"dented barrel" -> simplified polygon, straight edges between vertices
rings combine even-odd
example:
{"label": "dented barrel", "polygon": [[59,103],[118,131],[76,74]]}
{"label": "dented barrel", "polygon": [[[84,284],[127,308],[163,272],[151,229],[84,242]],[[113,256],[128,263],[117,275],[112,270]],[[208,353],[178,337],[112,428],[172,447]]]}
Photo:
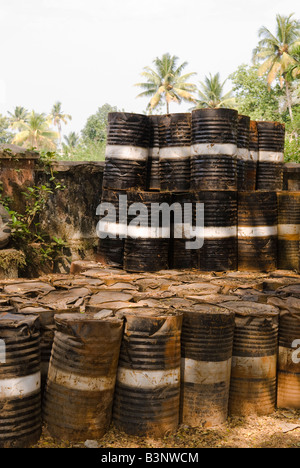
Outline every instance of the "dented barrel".
{"label": "dented barrel", "polygon": [[150,137],[150,124],[147,116],[141,114],[137,114],[120,112],[113,112],[108,114],[108,120],[107,141],[105,157],[105,166],[103,180],[103,188],[115,190],[146,189],[146,175]]}
{"label": "dented barrel", "polygon": [[275,192],[240,192],[238,196],[238,269],[242,271],[269,271],[276,270],[277,266],[277,248],[278,232],[277,197]]}
{"label": "dented barrel", "polygon": [[230,380],[235,318],[234,312],[214,305],[206,305],[202,304],[182,310],[183,316],[182,336],[181,415],[181,422],[192,427],[216,427],[226,422],[228,414],[228,408]]}
{"label": "dented barrel", "polygon": [[278,122],[272,122],[258,121],[257,123],[259,143],[259,158],[257,172],[257,190],[268,191],[281,191],[283,187],[284,146],[285,144],[285,125]]}
{"label": "dented barrel", "polygon": [[99,238],[97,253],[102,263],[109,265],[121,267],[123,266],[124,254],[124,244],[127,231],[127,196],[126,192],[109,190],[103,189],[102,193],[101,204],[97,213],[100,217],[97,227],[97,234]]}
{"label": "dented barrel", "polygon": [[159,155],[160,167],[160,183],[161,191],[180,192],[188,191],[190,187],[190,167],[191,145],[191,113],[179,113],[164,115],[158,117],[159,131],[159,141],[160,151]]}
{"label": "dented barrel", "polygon": [[279,330],[278,370],[277,407],[282,408],[293,409],[300,410],[300,300],[294,297],[290,297],[286,299],[276,298],[269,299],[269,303],[280,309]]}
{"label": "dented barrel", "polygon": [[54,340],[44,400],[44,420],[50,435],[61,440],[76,441],[101,438],[106,432],[111,422],[113,399],[123,327],[123,321],[112,317],[105,319],[98,319],[96,314],[69,314],[55,317],[57,329]]}
{"label": "dented barrel", "polygon": [[277,192],[278,208],[278,268],[286,270],[299,270],[299,251],[300,229],[300,192]]}
{"label": "dented barrel", "polygon": [[144,192],[128,192],[128,226],[127,237],[125,241],[124,260],[124,269],[133,272],[151,272],[168,269],[169,265],[169,254],[171,231],[171,220],[170,207],[171,195],[168,193]]}
{"label": "dented barrel", "polygon": [[230,388],[229,409],[230,414],[240,416],[263,415],[271,414],[275,411],[278,340],[278,323],[279,313],[278,309],[269,305],[240,301],[222,303],[223,307],[235,312],[235,327]]}
{"label": "dented barrel", "polygon": [[25,448],[30,447],[38,442],[42,429],[41,406],[41,384],[40,361],[40,341],[39,320],[36,316],[17,315],[9,313],[0,313],[0,448]]}
{"label": "dented barrel", "polygon": [[[203,246],[198,251],[198,268],[202,271],[225,271],[237,269],[237,192],[229,191],[201,191],[194,194],[195,199],[197,204],[204,204],[204,230],[203,228],[204,242]],[[193,223],[199,231],[199,225],[198,227],[196,218]]]}
{"label": "dented barrel", "polygon": [[159,142],[159,116],[155,115],[148,116],[150,128],[149,153],[147,169],[147,181],[146,190],[160,191],[160,174],[159,155],[160,151]]}
{"label": "dented barrel", "polygon": [[250,157],[249,151],[250,129],[250,117],[244,115],[238,114],[238,122],[237,145],[237,178],[238,190],[241,191],[246,190],[246,176],[248,164]]}
{"label": "dented barrel", "polygon": [[172,205],[174,208],[172,237],[171,244],[170,267],[174,269],[188,269],[197,268],[197,252],[194,248],[195,239],[193,223],[194,217],[193,217],[195,206],[193,194],[189,192],[189,193],[174,194],[172,198]]}
{"label": "dented barrel", "polygon": [[191,153],[191,190],[224,190],[237,191],[237,143],[238,121],[238,112],[234,110],[218,108],[220,109],[201,109],[192,111],[192,130]]}
{"label": "dented barrel", "polygon": [[177,430],[179,423],[180,389],[180,367],[181,351],[180,346],[182,323],[182,314],[175,312],[167,314],[165,310],[146,309],[135,309],[134,313],[130,311],[124,313],[125,321],[125,329],[120,356],[114,404],[113,419],[117,428],[131,435],[142,436],[162,437],[168,432],[173,432]]}

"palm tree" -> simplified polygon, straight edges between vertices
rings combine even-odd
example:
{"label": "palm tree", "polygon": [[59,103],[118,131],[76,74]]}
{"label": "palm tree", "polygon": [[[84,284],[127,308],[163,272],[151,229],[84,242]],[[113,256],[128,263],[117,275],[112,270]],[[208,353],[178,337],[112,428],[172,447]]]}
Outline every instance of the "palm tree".
{"label": "palm tree", "polygon": [[136,84],[135,86],[138,86],[145,90],[136,97],[151,97],[150,101],[148,105],[148,109],[153,109],[160,105],[165,98],[167,112],[169,115],[169,105],[171,101],[181,103],[182,101],[195,102],[195,100],[192,94],[196,89],[195,85],[186,81],[196,73],[189,73],[182,76],[182,72],[187,65],[187,62],[183,62],[181,65],[177,66],[179,60],[177,56],[171,56],[168,52],[160,58],[157,57],[153,62],[155,66],[155,70],[149,67],[144,67],[141,76],[145,78],[146,82]]}
{"label": "palm tree", "polygon": [[62,103],[58,101],[53,105],[51,112],[50,117],[53,122],[54,126],[56,126],[58,130],[59,138],[59,145],[61,148],[61,143],[62,139],[61,137],[62,127],[62,123],[67,124],[67,120],[72,120],[72,116],[68,114],[65,114],[62,109]]}
{"label": "palm tree", "polygon": [[300,46],[296,46],[295,48],[291,50],[291,54],[293,59],[294,59],[294,63],[290,66],[287,72],[287,78],[289,81],[293,81],[295,79],[299,79],[300,77]]}
{"label": "palm tree", "polygon": [[65,144],[64,142],[62,143],[64,151],[67,154],[72,154],[77,146],[78,146],[80,140],[80,136],[75,132],[70,132],[69,135],[65,136],[64,135]]}
{"label": "palm tree", "polygon": [[51,130],[51,122],[49,118],[44,114],[38,114],[33,111],[28,115],[28,119],[25,123],[25,121],[16,122],[12,127],[20,130],[20,132],[16,134],[12,142],[15,144],[23,146],[27,148],[34,148],[38,150],[56,150],[56,145],[55,140],[59,139],[59,134]]}
{"label": "palm tree", "polygon": [[254,63],[261,63],[259,70],[260,77],[267,74],[267,80],[269,88],[276,78],[279,78],[281,87],[285,87],[287,103],[291,120],[293,121],[292,105],[290,89],[287,74],[288,69],[296,62],[290,52],[300,44],[300,21],[293,19],[293,13],[288,16],[276,15],[276,35],[274,35],[264,26],[260,28],[259,33],[260,40],[257,47],[253,50],[253,57]]}
{"label": "palm tree", "polygon": [[200,98],[197,102],[196,108],[206,108],[204,107],[213,108],[225,108],[223,107],[232,108],[235,104],[235,99],[232,95],[232,91],[230,91],[225,94],[223,94],[224,87],[227,80],[221,83],[220,78],[220,74],[216,73],[213,77],[210,73],[208,77],[206,75],[204,82],[200,82],[201,89],[198,89],[199,98]]}
{"label": "palm tree", "polygon": [[26,122],[28,119],[28,114],[29,116],[28,110],[21,106],[16,106],[14,111],[13,113],[9,112],[8,113],[10,117],[9,116],[10,125],[13,126],[15,127],[13,128],[18,128],[18,124],[21,122]]}

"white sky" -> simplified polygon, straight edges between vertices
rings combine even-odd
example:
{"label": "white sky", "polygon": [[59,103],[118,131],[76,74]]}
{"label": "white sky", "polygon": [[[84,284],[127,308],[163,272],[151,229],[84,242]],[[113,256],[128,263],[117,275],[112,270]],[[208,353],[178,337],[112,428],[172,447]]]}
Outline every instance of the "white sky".
{"label": "white sky", "polygon": [[[141,90],[133,85],[141,80],[140,73],[145,65],[151,66],[154,58],[168,52],[189,63],[186,72],[197,72],[194,83],[204,79],[205,75],[219,71],[223,80],[242,63],[250,63],[253,49],[258,43],[257,31],[262,24],[275,31],[275,14],[287,15],[294,12],[296,18],[300,18],[300,0],[91,0],[0,0],[0,39],[1,47],[0,113],[11,111],[18,105],[40,112],[50,112],[54,101],[61,101],[65,112],[71,114],[74,119],[64,129],[64,133],[74,130],[78,132],[83,128],[88,117],[106,102],[129,112],[141,112],[146,108],[147,100],[135,97]],[[186,111],[186,107],[173,104],[170,112]]]}

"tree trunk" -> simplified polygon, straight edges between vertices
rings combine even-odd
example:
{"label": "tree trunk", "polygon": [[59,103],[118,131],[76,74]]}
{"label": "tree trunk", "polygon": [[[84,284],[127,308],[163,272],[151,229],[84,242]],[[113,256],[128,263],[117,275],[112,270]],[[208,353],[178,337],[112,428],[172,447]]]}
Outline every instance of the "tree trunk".
{"label": "tree trunk", "polygon": [[169,103],[170,102],[166,101],[167,109],[167,114],[169,114]]}
{"label": "tree trunk", "polygon": [[287,100],[287,104],[291,121],[292,122],[294,122],[294,119],[292,109],[292,105],[291,94],[289,86],[288,81],[285,81],[286,93]]}

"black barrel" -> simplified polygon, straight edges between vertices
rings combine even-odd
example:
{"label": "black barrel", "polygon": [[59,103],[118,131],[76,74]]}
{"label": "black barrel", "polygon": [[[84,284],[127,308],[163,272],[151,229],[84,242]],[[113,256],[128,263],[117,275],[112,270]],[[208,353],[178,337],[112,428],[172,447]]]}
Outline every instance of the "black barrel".
{"label": "black barrel", "polygon": [[284,156],[285,134],[285,125],[278,122],[270,122],[258,121],[257,123],[259,142],[259,158],[257,172],[257,190],[270,191],[281,191],[283,188],[283,176]]}
{"label": "black barrel", "polygon": [[300,300],[292,297],[285,299],[275,298],[269,299],[269,303],[280,308],[279,331],[278,369],[277,396],[277,408],[284,408],[300,410]]}
{"label": "black barrel", "polygon": [[148,117],[144,115],[119,112],[113,112],[108,115],[108,124],[106,154],[105,165],[103,180],[103,188],[115,190],[146,189],[146,178],[150,136],[150,126]]}
{"label": "black barrel", "polygon": [[[124,262],[124,269],[128,271],[137,272],[147,272],[165,270],[169,268],[169,254],[171,231],[171,218],[170,214],[171,196],[167,193],[143,192],[136,193],[130,192],[128,195],[128,234],[125,241]],[[160,209],[161,204],[164,204],[166,217]],[[153,222],[156,226],[152,227]],[[138,218],[138,221],[134,221]]]}
{"label": "black barrel", "polygon": [[191,190],[228,190],[233,191],[237,190],[237,142],[238,120],[238,112],[230,109],[200,109],[192,112],[192,130],[191,163]]}
{"label": "black barrel", "polygon": [[230,414],[240,416],[263,415],[271,414],[275,411],[276,395],[277,356],[278,348],[278,328],[279,310],[269,305],[261,304],[256,304],[252,302],[236,301],[235,302],[223,303],[221,305],[235,312],[235,328],[230,389],[229,408]]}
{"label": "black barrel", "polygon": [[238,114],[238,123],[237,146],[237,178],[238,190],[241,191],[246,190],[246,178],[247,166],[250,158],[249,151],[250,127],[250,117],[244,115]]}
{"label": "black barrel", "polygon": [[111,422],[113,399],[123,327],[123,321],[115,318],[98,319],[92,314],[70,314],[55,317],[57,329],[55,336],[52,352],[44,401],[44,420],[49,431],[52,436],[61,440],[78,441],[101,438],[108,429]]}
{"label": "black barrel", "polygon": [[233,312],[218,306],[202,304],[182,310],[183,316],[182,339],[182,352],[181,399],[181,422],[192,427],[215,427],[225,423],[227,419],[233,342],[235,321]]}
{"label": "black barrel", "polygon": [[103,205],[103,208],[99,223],[97,227],[97,234],[100,239],[99,240],[97,252],[101,262],[108,265],[122,267],[124,258],[124,244],[127,231],[127,225],[126,214],[121,211],[127,210],[127,196],[126,192],[109,190],[104,189],[102,192],[101,204],[108,204],[112,205],[110,209],[104,211],[105,206]]}
{"label": "black barrel", "polygon": [[238,196],[238,269],[242,271],[259,271],[264,272],[276,270],[277,266],[277,250],[278,230],[277,199],[276,192],[240,192]]}
{"label": "black barrel", "polygon": [[256,189],[257,168],[258,160],[259,148],[258,135],[257,122],[252,120],[250,121],[249,154],[249,159],[246,164],[245,171],[245,186],[244,191],[255,191]]}
{"label": "black barrel", "polygon": [[188,191],[190,187],[190,167],[191,145],[191,113],[180,113],[178,114],[171,114],[160,116],[158,121],[159,125],[160,167],[160,181],[161,191],[180,192]]}
{"label": "black barrel", "polygon": [[[237,192],[227,191],[202,191],[194,194],[196,203],[204,204],[204,245],[198,252],[198,268],[202,271],[228,271],[237,269]],[[197,225],[196,218],[193,226]]]}
{"label": "black barrel", "polygon": [[194,244],[196,238],[193,234],[193,223],[194,219],[193,215],[195,207],[195,201],[192,193],[173,194],[172,201],[174,207],[178,208],[177,214],[174,212],[171,246],[170,267],[174,269],[190,269],[197,268],[197,249],[191,248]]}
{"label": "black barrel", "polygon": [[36,316],[15,315],[11,313],[0,313],[0,320],[0,435],[0,448],[27,448],[37,443],[40,437],[42,428],[41,407],[40,341],[39,321]]}
{"label": "black barrel", "polygon": [[113,418],[115,426],[130,435],[162,437],[168,432],[175,432],[179,424],[180,394],[180,373],[182,314],[176,312],[168,313],[164,310],[147,308],[143,309],[136,309],[134,313],[125,311],[125,329],[120,356],[114,404]]}
{"label": "black barrel", "polygon": [[149,151],[147,175],[147,183],[146,190],[160,191],[160,175],[159,154],[160,150],[159,143],[159,116],[155,115],[148,116],[150,125],[150,132]]}
{"label": "black barrel", "polygon": [[300,229],[300,192],[277,192],[278,206],[278,268],[285,270],[299,270],[299,251]]}

